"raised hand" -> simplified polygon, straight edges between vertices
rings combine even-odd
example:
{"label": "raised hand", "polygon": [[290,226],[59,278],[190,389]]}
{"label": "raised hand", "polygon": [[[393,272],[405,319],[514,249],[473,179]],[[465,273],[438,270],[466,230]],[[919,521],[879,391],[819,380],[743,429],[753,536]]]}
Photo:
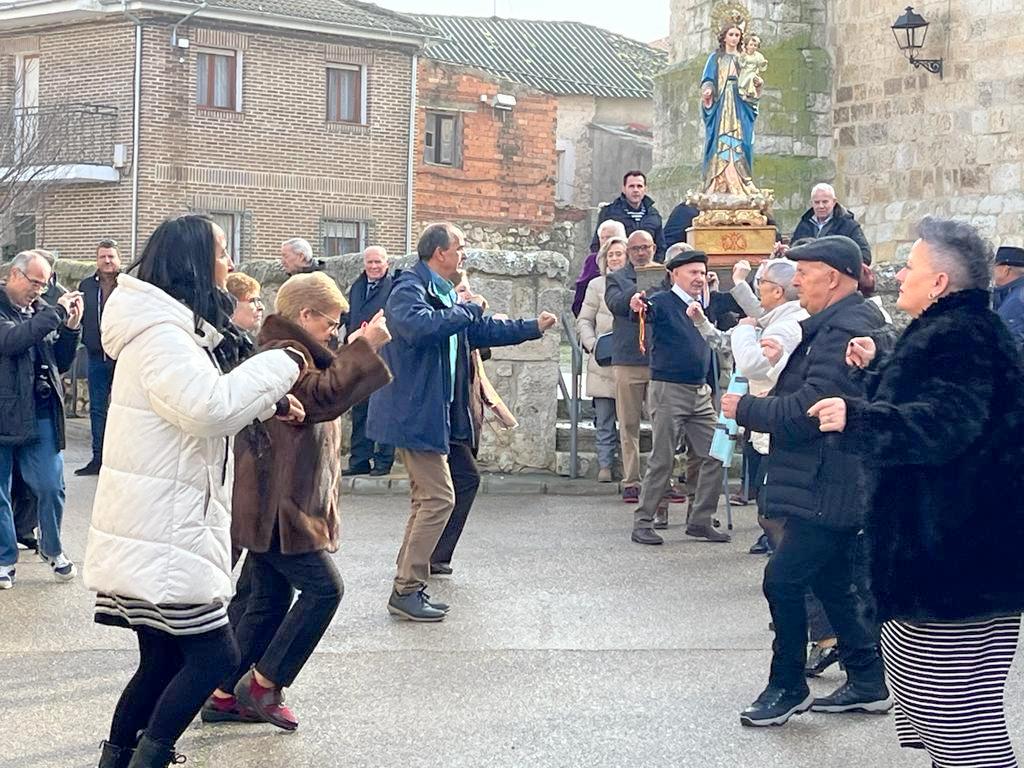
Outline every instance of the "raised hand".
{"label": "raised hand", "polygon": [[854,337],[848,344],[846,352],[846,362],[848,366],[855,367],[863,369],[870,365],[877,353],[877,349],[874,341],[869,337]]}
{"label": "raised hand", "polygon": [[538,316],[537,320],[539,329],[543,333],[555,326],[557,322],[557,316],[551,312],[543,311]]}

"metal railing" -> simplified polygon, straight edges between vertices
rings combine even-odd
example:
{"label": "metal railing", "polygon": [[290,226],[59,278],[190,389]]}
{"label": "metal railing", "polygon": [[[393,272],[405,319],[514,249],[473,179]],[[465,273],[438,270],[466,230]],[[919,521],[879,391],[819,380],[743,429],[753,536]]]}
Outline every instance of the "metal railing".
{"label": "metal railing", "polygon": [[113,162],[114,139],[118,114],[117,107],[82,103],[64,103],[32,107],[15,108],[0,117],[0,166],[47,166],[77,164],[110,166]]}
{"label": "metal railing", "polygon": [[577,479],[579,475],[578,448],[578,431],[580,414],[582,370],[583,366],[583,350],[575,331],[575,319],[571,313],[563,313],[561,317],[562,328],[571,348],[571,364],[570,383],[567,388],[561,369],[559,370],[558,383],[563,396],[568,405],[570,422],[570,460],[569,475],[570,479]]}

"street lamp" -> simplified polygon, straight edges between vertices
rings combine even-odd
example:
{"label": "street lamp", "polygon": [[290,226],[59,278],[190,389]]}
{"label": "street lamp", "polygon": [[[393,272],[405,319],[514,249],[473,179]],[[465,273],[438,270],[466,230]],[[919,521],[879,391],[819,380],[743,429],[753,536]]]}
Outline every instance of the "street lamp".
{"label": "street lamp", "polygon": [[927,34],[929,23],[921,15],[914,12],[913,7],[907,6],[904,12],[891,27],[900,51],[907,55],[910,63],[916,68],[921,67],[934,74],[938,74],[941,80],[943,72],[943,59],[922,59],[915,56],[916,52],[920,51],[924,44]]}

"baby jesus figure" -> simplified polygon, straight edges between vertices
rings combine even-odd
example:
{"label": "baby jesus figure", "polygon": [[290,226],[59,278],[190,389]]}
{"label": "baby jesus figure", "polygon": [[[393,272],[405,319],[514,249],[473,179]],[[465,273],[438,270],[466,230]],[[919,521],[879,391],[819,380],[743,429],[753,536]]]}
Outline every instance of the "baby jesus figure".
{"label": "baby jesus figure", "polygon": [[767,69],[768,63],[764,56],[759,52],[760,38],[754,34],[745,40],[743,51],[737,57],[739,68],[739,72],[737,84],[740,96],[746,101],[755,102],[759,99],[764,82],[760,75]]}

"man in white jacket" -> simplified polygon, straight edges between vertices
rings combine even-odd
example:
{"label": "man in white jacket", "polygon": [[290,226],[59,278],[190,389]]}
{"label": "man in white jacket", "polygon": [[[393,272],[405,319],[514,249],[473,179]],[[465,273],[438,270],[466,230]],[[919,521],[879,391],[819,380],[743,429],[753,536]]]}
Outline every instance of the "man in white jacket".
{"label": "man in white jacket", "polygon": [[[786,259],[772,259],[763,264],[756,279],[759,299],[755,297],[745,279],[751,266],[744,261],[737,264],[733,273],[735,285],[731,293],[748,316],[727,334],[720,331],[703,316],[691,307],[690,314],[698,329],[713,347],[721,347],[730,340],[736,372],[748,378],[751,395],[763,396],[773,388],[790,355],[800,342],[802,335],[800,322],[809,315],[798,303],[792,281],[796,268],[795,263]],[[745,448],[745,472],[749,487],[756,488],[761,482],[758,471],[759,457],[768,453],[768,434],[752,433]],[[767,542],[760,539],[751,549],[751,553],[766,552]]]}

